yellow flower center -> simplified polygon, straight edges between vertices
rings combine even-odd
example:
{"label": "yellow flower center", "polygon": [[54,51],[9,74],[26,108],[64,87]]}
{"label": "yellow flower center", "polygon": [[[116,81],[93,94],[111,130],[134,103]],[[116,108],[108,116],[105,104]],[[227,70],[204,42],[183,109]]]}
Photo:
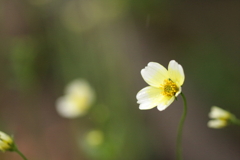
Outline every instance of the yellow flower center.
{"label": "yellow flower center", "polygon": [[162,95],[163,94],[165,96],[169,96],[171,97],[175,95],[179,90],[179,89],[176,84],[177,83],[175,83],[170,79],[165,79],[163,84],[161,84],[160,88],[163,89]]}

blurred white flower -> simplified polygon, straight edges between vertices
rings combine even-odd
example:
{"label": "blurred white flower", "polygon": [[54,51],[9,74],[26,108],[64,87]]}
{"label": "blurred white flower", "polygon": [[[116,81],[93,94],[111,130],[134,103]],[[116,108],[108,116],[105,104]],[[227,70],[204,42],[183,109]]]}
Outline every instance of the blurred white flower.
{"label": "blurred white flower", "polygon": [[232,117],[232,114],[231,113],[216,106],[213,106],[211,109],[210,113],[209,114],[209,118],[211,118],[211,120],[207,123],[208,127],[212,128],[216,128],[216,129],[225,127],[226,126],[227,126]]}
{"label": "blurred white flower", "polygon": [[86,81],[82,79],[77,79],[67,85],[64,96],[59,98],[56,103],[56,108],[59,114],[64,117],[69,118],[74,118],[86,114],[88,110],[92,104],[95,98],[95,94],[92,88],[87,81]]}
{"label": "blurred white flower", "polygon": [[93,130],[89,132],[86,137],[87,144],[91,146],[97,146],[103,143],[104,138],[103,133],[102,131],[98,130]]}
{"label": "blurred white flower", "polygon": [[0,131],[0,150],[4,152],[5,151],[9,150],[9,151],[13,149],[13,140],[10,136],[5,133]]}
{"label": "blurred white flower", "polygon": [[149,62],[147,66],[143,69],[141,70],[141,74],[143,78],[150,86],[144,88],[138,92],[136,97],[138,101],[136,102],[141,105],[138,107],[143,110],[151,109],[157,106],[158,110],[162,111],[163,110],[167,108],[175,99],[181,92],[181,86],[183,85],[185,77],[184,72],[182,66],[175,61],[171,59],[168,66],[168,71],[166,68],[159,64],[154,62]]}

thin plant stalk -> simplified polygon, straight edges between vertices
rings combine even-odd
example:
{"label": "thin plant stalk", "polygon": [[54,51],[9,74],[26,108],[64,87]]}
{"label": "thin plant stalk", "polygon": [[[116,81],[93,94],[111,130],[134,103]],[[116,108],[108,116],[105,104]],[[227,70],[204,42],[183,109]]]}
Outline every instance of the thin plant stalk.
{"label": "thin plant stalk", "polygon": [[182,160],[182,132],[184,123],[186,118],[187,112],[187,103],[186,98],[183,93],[181,93],[182,99],[183,97],[184,104],[184,108],[183,112],[178,128],[177,140],[177,144],[176,147],[177,151],[176,156],[177,154],[177,160]]}
{"label": "thin plant stalk", "polygon": [[238,125],[240,126],[240,119],[237,118],[233,115],[230,120],[231,120],[231,121],[233,124]]}
{"label": "thin plant stalk", "polygon": [[24,160],[28,160],[24,155],[23,153],[19,151],[16,145],[14,143],[14,150],[12,151],[14,151],[20,155]]}

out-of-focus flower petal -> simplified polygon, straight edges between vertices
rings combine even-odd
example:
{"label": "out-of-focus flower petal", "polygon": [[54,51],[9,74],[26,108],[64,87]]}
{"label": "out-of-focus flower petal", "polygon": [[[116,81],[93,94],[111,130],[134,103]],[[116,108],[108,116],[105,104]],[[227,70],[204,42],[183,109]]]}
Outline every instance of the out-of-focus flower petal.
{"label": "out-of-focus flower petal", "polygon": [[210,120],[207,125],[208,125],[209,128],[212,128],[219,129],[224,127],[227,126],[227,122],[225,120],[217,119],[212,119],[214,120]]}
{"label": "out-of-focus flower petal", "polygon": [[229,114],[229,112],[218,107],[217,106],[213,106],[211,109],[210,114],[209,112],[209,117],[213,119],[219,119],[217,118],[226,119],[230,118],[231,114],[230,112]]}

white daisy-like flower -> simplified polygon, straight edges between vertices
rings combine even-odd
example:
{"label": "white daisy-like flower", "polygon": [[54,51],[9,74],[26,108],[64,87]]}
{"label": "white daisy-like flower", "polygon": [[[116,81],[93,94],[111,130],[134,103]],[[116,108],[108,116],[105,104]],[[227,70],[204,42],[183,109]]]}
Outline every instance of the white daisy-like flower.
{"label": "white daisy-like flower", "polygon": [[181,92],[181,86],[183,85],[185,77],[184,72],[182,66],[175,61],[176,60],[171,60],[168,66],[168,70],[164,67],[158,63],[154,62],[149,62],[147,66],[143,69],[141,70],[141,74],[143,78],[150,86],[144,88],[138,92],[136,97],[138,101],[136,102],[141,105],[138,107],[143,110],[151,109],[157,106],[158,110],[162,111],[166,109],[175,99]]}
{"label": "white daisy-like flower", "polygon": [[13,140],[10,136],[5,133],[0,131],[0,150],[4,152],[5,151],[14,149],[13,148]]}
{"label": "white daisy-like flower", "polygon": [[211,110],[209,114],[209,118],[211,118],[211,120],[207,123],[209,124],[207,124],[209,128],[213,128],[217,129],[222,128],[228,125],[231,120],[231,119],[233,115],[231,113],[216,106],[213,106],[211,109]]}
{"label": "white daisy-like flower", "polygon": [[86,81],[82,79],[79,79],[75,80],[66,86],[65,95],[57,99],[56,106],[56,108],[59,114],[64,117],[67,118],[74,118],[86,114],[88,110],[92,104],[95,98],[95,94],[92,88],[87,81]]}

